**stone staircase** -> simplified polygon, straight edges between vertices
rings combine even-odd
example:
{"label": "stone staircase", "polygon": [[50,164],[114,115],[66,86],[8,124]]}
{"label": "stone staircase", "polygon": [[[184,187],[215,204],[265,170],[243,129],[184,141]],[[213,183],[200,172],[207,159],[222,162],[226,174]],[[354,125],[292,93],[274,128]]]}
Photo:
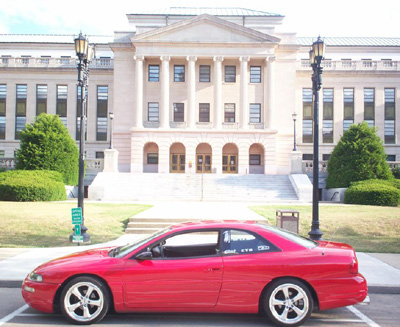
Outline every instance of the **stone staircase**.
{"label": "stone staircase", "polygon": [[188,201],[226,201],[259,202],[265,203],[272,202],[288,202],[297,201],[298,198],[291,183],[288,175],[239,175],[217,174],[151,174],[115,173],[99,173],[89,188],[89,199],[94,200],[117,201],[169,200]]}
{"label": "stone staircase", "polygon": [[133,217],[129,219],[130,220],[124,233],[131,234],[150,234],[154,233],[171,225],[182,223],[189,221],[195,221],[192,219],[185,219],[173,218],[175,219],[170,218],[166,219],[160,218],[137,218]]}

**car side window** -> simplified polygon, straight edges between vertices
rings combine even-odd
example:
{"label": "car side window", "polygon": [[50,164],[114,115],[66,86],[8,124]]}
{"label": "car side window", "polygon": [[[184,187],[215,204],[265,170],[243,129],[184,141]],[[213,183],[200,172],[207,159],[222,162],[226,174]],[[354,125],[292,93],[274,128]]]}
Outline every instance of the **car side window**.
{"label": "car side window", "polygon": [[222,237],[222,251],[223,255],[253,254],[255,253],[274,252],[279,251],[277,247],[271,243],[260,236],[255,234],[240,230],[233,230],[224,230]]}
{"label": "car side window", "polygon": [[153,246],[151,250],[153,258],[188,258],[210,256],[214,256],[219,254],[219,231],[195,231],[193,232],[183,233],[172,236]]}

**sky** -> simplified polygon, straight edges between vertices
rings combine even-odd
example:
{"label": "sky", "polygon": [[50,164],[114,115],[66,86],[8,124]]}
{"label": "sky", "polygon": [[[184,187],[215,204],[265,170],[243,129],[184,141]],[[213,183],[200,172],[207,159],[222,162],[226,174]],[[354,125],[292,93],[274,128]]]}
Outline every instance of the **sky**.
{"label": "sky", "polygon": [[110,1],[76,0],[59,1],[55,0],[1,0],[0,17],[0,34],[77,34],[81,31],[87,35],[113,35],[114,31],[129,31],[126,14],[171,7],[236,7],[264,11],[279,14],[285,16],[284,23],[281,30],[287,32],[297,32],[297,36],[304,36],[315,37],[319,35],[323,37],[335,36],[340,37],[352,36],[359,37],[371,36],[392,37],[400,37],[400,27],[398,15],[400,11],[400,0],[376,1],[346,0],[325,1],[321,0],[203,0],[149,0],[145,1],[133,0],[114,0]]}

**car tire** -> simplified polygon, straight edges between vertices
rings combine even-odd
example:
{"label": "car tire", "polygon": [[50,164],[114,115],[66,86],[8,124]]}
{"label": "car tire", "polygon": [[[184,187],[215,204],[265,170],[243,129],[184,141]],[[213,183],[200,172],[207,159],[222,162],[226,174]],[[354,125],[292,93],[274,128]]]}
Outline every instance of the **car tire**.
{"label": "car tire", "polygon": [[269,319],[275,324],[279,326],[289,326],[293,327],[300,326],[308,320],[313,310],[313,299],[309,289],[304,283],[293,278],[285,278],[274,281],[268,286],[263,298],[263,304],[264,310]]}
{"label": "car tire", "polygon": [[110,306],[110,297],[108,289],[103,282],[96,278],[88,276],[81,276],[74,279],[67,283],[61,294],[60,303],[61,311],[67,320],[73,323],[81,325],[86,325],[98,322],[103,319],[107,313]]}

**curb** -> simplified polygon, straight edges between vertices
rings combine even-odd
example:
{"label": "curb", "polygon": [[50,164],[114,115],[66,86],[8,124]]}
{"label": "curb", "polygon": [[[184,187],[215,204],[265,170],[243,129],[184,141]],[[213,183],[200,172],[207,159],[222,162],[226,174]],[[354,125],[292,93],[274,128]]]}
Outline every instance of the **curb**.
{"label": "curb", "polygon": [[[372,286],[368,286],[368,293],[371,294],[400,294],[400,286],[380,286],[374,285]],[[9,280],[0,280],[0,288],[21,288],[22,284],[23,281]]]}

